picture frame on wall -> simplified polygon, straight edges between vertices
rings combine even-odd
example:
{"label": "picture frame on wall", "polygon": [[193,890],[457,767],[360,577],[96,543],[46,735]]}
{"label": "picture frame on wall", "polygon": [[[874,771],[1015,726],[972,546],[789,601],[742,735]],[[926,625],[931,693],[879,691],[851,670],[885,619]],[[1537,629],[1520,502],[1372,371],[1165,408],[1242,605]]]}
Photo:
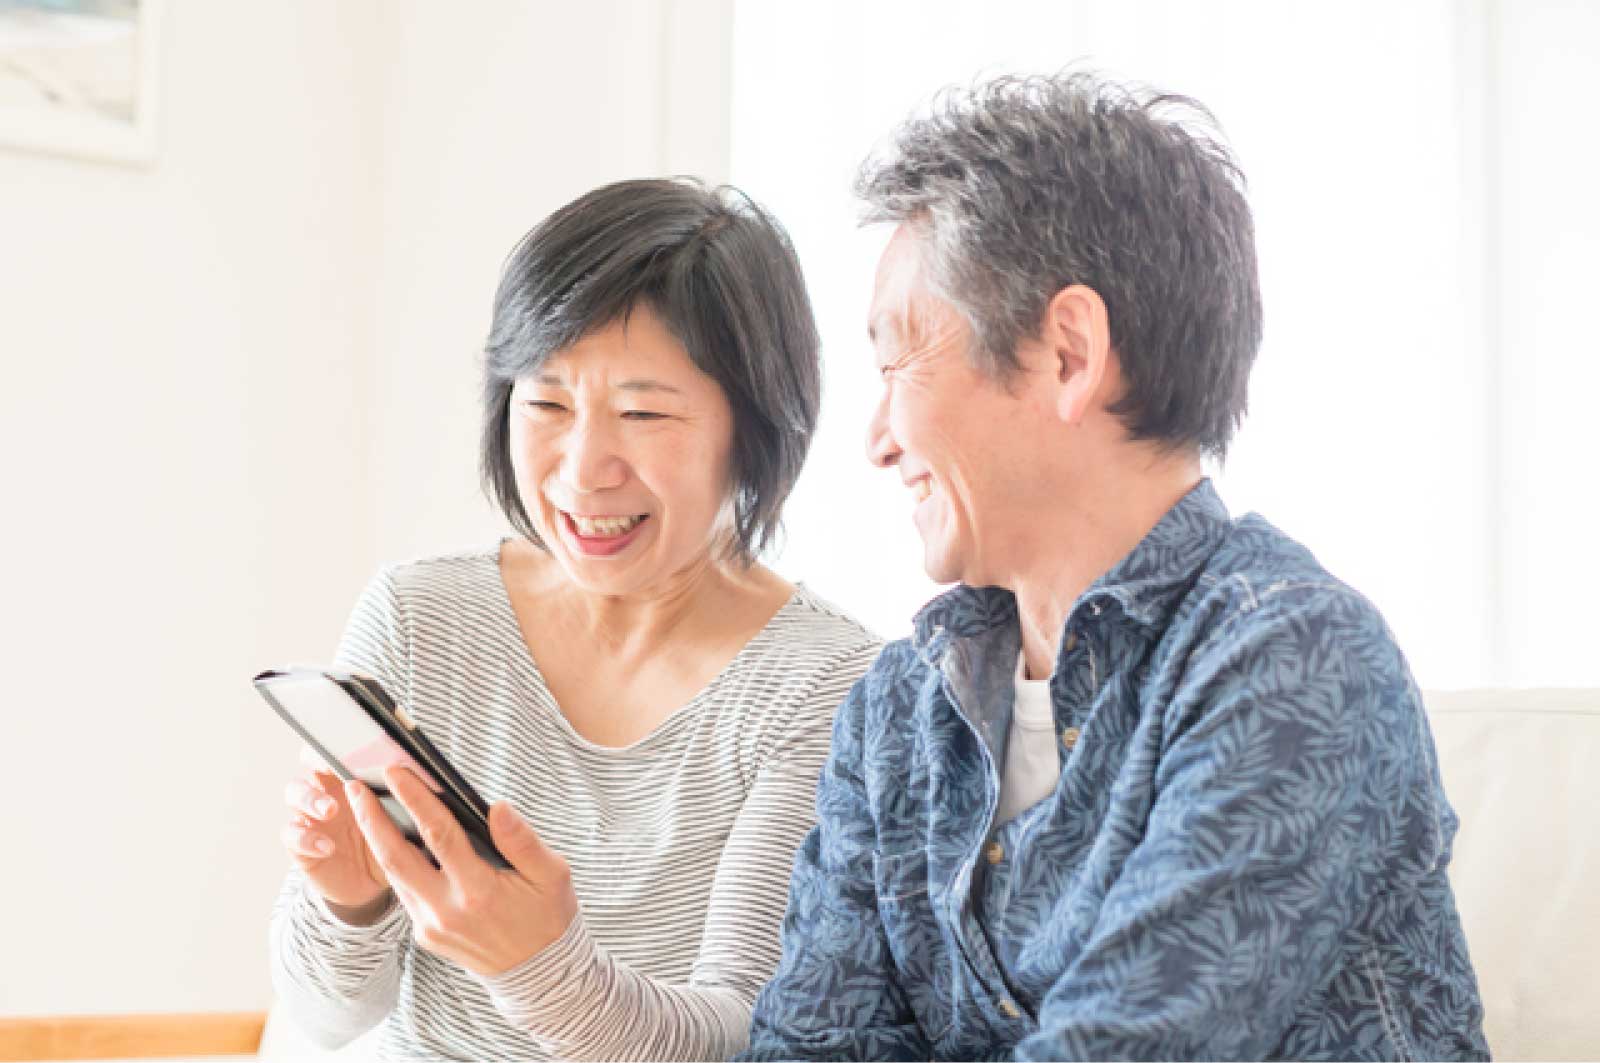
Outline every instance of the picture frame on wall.
{"label": "picture frame on wall", "polygon": [[156,161],[160,74],[159,24],[164,0],[0,0],[0,150],[17,150],[145,167]]}

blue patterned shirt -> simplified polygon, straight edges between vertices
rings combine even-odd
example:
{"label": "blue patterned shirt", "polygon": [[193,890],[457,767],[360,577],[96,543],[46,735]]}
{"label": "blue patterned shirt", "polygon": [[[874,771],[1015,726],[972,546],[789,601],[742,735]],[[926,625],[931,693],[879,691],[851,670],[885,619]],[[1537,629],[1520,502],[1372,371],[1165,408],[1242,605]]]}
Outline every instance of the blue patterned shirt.
{"label": "blue patterned shirt", "polygon": [[779,970],[756,1002],[749,1058],[948,1059],[1487,1058],[1481,1004],[1446,870],[1457,821],[1445,798],[1421,699],[1394,639],[1372,604],[1323,571],[1310,553],[1255,515],[1233,521],[1206,480],[1166,514],[1131,554],[1091,586],[1070,610],[1050,686],[1063,765],[1055,793],[1006,823],[994,823],[1020,637],[1014,597],[1003,589],[956,587],[919,614],[913,638],[890,645],[841,707],[818,793],[819,823],[796,857]]}

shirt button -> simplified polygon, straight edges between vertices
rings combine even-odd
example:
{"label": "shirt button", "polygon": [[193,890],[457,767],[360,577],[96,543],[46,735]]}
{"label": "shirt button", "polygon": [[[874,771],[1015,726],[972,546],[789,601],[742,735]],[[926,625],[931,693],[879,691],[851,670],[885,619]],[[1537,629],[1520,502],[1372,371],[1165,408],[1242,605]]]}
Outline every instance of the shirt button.
{"label": "shirt button", "polygon": [[1077,743],[1081,735],[1080,728],[1070,726],[1063,729],[1060,736],[1060,740],[1064,748],[1069,751],[1073,749]]}
{"label": "shirt button", "polygon": [[1008,1018],[1015,1019],[1019,1018],[1021,1014],[1020,1010],[1014,1002],[1009,999],[1002,999],[999,1005],[1000,1009]]}
{"label": "shirt button", "polygon": [[986,847],[985,856],[989,863],[993,865],[998,865],[1004,858],[1004,850],[1002,845],[998,842],[992,842]]}
{"label": "shirt button", "polygon": [[1064,646],[1065,651],[1070,653],[1075,649],[1078,643],[1078,635],[1075,633],[1069,633],[1065,641]]}

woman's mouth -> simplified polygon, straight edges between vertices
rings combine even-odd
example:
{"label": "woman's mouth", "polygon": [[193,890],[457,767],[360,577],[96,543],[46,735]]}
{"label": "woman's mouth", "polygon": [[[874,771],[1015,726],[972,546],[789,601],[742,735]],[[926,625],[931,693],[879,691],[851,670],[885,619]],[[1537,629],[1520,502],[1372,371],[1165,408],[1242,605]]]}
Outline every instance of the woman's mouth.
{"label": "woman's mouth", "polygon": [[569,542],[578,552],[586,556],[599,557],[613,556],[626,549],[637,538],[649,515],[603,516],[584,516],[561,511],[561,529]]}

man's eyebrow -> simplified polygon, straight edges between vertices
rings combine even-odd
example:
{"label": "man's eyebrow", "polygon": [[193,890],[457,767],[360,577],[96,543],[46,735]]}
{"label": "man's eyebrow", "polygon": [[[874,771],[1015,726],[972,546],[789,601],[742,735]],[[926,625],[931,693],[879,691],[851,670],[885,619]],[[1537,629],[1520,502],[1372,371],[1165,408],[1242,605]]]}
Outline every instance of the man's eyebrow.
{"label": "man's eyebrow", "polygon": [[899,331],[900,321],[900,315],[894,310],[886,308],[879,311],[869,318],[867,330],[869,340],[875,344],[878,340],[881,333],[885,331],[894,332]]}

